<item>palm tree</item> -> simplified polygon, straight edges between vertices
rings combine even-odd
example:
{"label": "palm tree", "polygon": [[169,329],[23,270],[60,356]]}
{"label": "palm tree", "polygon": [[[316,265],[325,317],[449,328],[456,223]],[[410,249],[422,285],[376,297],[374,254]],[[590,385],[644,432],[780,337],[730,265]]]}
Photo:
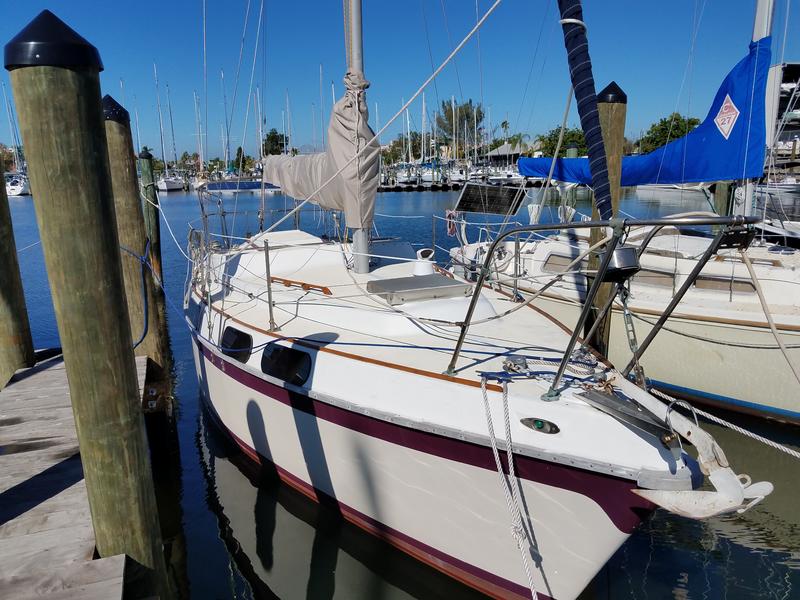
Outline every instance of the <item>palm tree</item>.
{"label": "palm tree", "polygon": [[504,137],[507,141],[508,135],[508,131],[510,127],[509,122],[505,120],[501,122],[500,126],[501,128],[504,132]]}

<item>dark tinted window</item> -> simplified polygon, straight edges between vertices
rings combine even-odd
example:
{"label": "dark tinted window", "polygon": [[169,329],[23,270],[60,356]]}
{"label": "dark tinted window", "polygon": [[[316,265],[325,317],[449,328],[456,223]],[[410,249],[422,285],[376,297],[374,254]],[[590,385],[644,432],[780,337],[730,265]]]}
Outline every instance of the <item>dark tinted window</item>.
{"label": "dark tinted window", "polygon": [[303,351],[271,343],[265,347],[262,355],[261,370],[266,374],[296,385],[303,385],[310,376],[312,363],[311,356]]}
{"label": "dark tinted window", "polygon": [[221,351],[225,354],[241,362],[247,362],[251,354],[253,342],[252,336],[233,327],[227,326],[223,332],[221,344]]}

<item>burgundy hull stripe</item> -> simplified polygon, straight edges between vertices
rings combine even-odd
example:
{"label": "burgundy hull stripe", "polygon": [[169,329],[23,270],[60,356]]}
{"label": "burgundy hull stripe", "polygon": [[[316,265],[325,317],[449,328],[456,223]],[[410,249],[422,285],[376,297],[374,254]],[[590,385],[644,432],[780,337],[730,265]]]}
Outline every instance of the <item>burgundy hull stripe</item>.
{"label": "burgundy hull stripe", "polygon": [[[273,465],[281,478],[292,486],[308,495],[326,503],[338,505],[345,514],[350,513],[388,538],[393,538],[411,546],[422,552],[463,571],[476,578],[523,597],[527,597],[531,594],[528,588],[507,580],[454,557],[388,526],[313,487],[301,479],[261,455],[224,425],[212,406],[210,411],[214,421],[239,447],[248,458],[258,464],[269,463]],[[545,600],[552,600],[550,596],[539,593],[539,597]]]}
{"label": "burgundy hull stripe", "polygon": [[[496,467],[490,448],[470,442],[407,427],[347,410],[274,385],[219,357],[198,340],[198,346],[207,360],[234,380],[268,397],[331,423],[395,444],[446,459],[493,471]],[[575,492],[595,501],[619,530],[627,534],[631,533],[647,513],[653,510],[653,505],[631,491],[636,487],[632,481],[520,455],[515,456],[516,473],[520,478]],[[501,459],[507,471],[507,461],[505,453],[501,451]]]}

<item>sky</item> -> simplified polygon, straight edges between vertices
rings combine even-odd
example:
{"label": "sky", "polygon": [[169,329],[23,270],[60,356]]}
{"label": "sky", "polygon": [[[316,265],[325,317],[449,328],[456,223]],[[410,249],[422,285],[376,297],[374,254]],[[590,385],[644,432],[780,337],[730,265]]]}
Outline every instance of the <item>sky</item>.
{"label": "sky", "polygon": [[[253,96],[258,90],[267,127],[281,130],[289,112],[294,147],[322,146],[321,121],[329,119],[332,83],[337,97],[342,93],[346,63],[341,2],[333,0],[280,1],[276,0],[140,0],[136,3],[81,0],[27,0],[6,5],[0,25],[0,39],[5,43],[46,7],[98,48],[105,67],[100,85],[131,112],[135,144],[137,112],[140,141],[162,155],[153,64],[157,65],[167,155],[171,158],[172,149],[166,90],[168,84],[177,152],[198,150],[193,92],[198,93],[207,157],[221,156],[226,105],[232,151],[241,144],[248,154],[256,154],[258,117]],[[614,79],[628,95],[626,135],[635,140],[653,122],[675,111],[703,119],[724,76],[748,51],[756,0],[583,0],[597,91]],[[503,0],[480,30],[424,93],[429,116],[442,101],[481,101],[494,128],[507,119],[511,131],[535,136],[560,125],[570,82],[555,0]],[[470,30],[494,0],[363,0],[365,74],[371,85],[367,94],[372,128],[383,127]],[[791,35],[798,16],[789,13],[787,42],[783,44],[788,0],[776,0],[772,61],[800,61],[800,36]],[[422,127],[421,97],[409,108],[412,130]],[[400,118],[380,138],[386,144],[403,130]],[[6,119],[0,119],[0,143],[12,141]],[[204,79],[203,8],[205,3],[206,75]],[[573,101],[568,124],[580,125]],[[10,94],[7,71],[0,76]]]}

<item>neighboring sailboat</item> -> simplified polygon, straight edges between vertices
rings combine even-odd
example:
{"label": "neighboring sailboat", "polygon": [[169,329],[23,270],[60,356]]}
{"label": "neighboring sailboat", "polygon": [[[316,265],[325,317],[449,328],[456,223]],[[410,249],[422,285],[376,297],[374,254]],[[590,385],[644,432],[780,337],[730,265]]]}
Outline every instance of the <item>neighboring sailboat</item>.
{"label": "neighboring sailboat", "polygon": [[[183,190],[185,185],[182,177],[170,171],[164,143],[163,122],[156,65],[154,63],[154,75],[157,98],[157,104],[159,121],[160,139],[162,152],[162,156],[164,163],[164,171],[156,181],[156,186],[159,191],[167,192]],[[177,165],[177,158],[174,143],[174,128],[173,131],[173,144],[174,164]],[[169,112],[171,121],[172,116],[170,104]]]}
{"label": "neighboring sailboat", "polygon": [[30,184],[25,169],[24,161],[22,160],[20,150],[21,146],[19,133],[13,115],[13,111],[5,89],[5,84],[2,84],[3,94],[9,128],[12,136],[12,148],[16,172],[5,173],[5,184],[7,196],[19,196],[30,195]]}
{"label": "neighboring sailboat", "polygon": [[[752,281],[748,265],[737,251],[724,251],[705,267],[676,312],[640,361],[651,383],[678,396],[712,405],[800,424],[800,402],[796,393],[800,384],[800,302],[795,291],[800,283],[800,256],[787,248],[762,246],[746,250],[771,316],[765,316],[757,283]],[[770,58],[769,29],[758,29],[766,21],[758,19],[749,53],[726,77],[705,120],[693,132],[649,154],[623,158],[622,185],[761,178],[765,144],[764,94]],[[711,243],[711,239],[687,236],[674,229],[663,229],[640,257],[642,272],[632,280],[627,305],[640,339],[645,335]],[[573,258],[588,248],[589,240],[582,236],[562,236],[547,240],[531,240],[521,245],[519,261],[508,261],[496,274],[511,290],[515,271],[524,274],[517,288],[525,294],[541,289],[544,278],[564,270]],[[586,276],[577,272],[542,294],[536,304],[569,323],[579,313],[586,288]],[[631,355],[622,303],[613,305],[610,357],[615,364],[627,363]],[[558,159],[553,176],[560,180],[590,184],[592,179],[586,159]],[[452,252],[460,272],[485,251],[486,243],[470,245]],[[528,175],[547,176],[552,159],[520,159],[520,171]],[[758,15],[771,22],[771,2],[759,2]],[[647,237],[648,230],[633,233],[629,243],[635,246]],[[738,203],[738,211],[752,212],[752,203],[742,197]],[[506,251],[514,254],[514,247],[506,243]],[[738,188],[752,191],[752,184]],[[585,265],[572,268],[580,271]]]}
{"label": "neighboring sailboat", "polygon": [[23,173],[7,173],[5,176],[5,184],[7,196],[19,196],[30,195],[30,184],[27,175]]}
{"label": "neighboring sailboat", "polygon": [[[273,463],[282,480],[310,497],[335,505],[346,519],[456,579],[497,598],[544,597],[574,599],[656,504],[695,519],[748,508],[770,493],[773,487],[734,473],[712,436],[584,350],[572,351],[576,338],[551,315],[511,303],[507,294],[447,274],[432,263],[432,250],[414,251],[409,243],[368,241],[377,189],[379,144],[369,126],[361,55],[360,0],[350,0],[346,93],[332,109],[327,152],[315,155],[266,157],[263,177],[280,185],[285,193],[342,212],[353,237],[334,240],[295,230],[262,232],[235,246],[222,247],[200,231],[190,233],[190,254],[196,258],[185,302],[200,389],[211,415],[253,461]],[[579,3],[566,2],[564,29],[572,35],[582,17]],[[697,461],[681,449],[678,439],[691,440],[698,453]],[[707,473],[713,490],[699,491],[701,472]],[[493,262],[491,248],[483,272]],[[622,231],[610,240],[610,253]]]}

